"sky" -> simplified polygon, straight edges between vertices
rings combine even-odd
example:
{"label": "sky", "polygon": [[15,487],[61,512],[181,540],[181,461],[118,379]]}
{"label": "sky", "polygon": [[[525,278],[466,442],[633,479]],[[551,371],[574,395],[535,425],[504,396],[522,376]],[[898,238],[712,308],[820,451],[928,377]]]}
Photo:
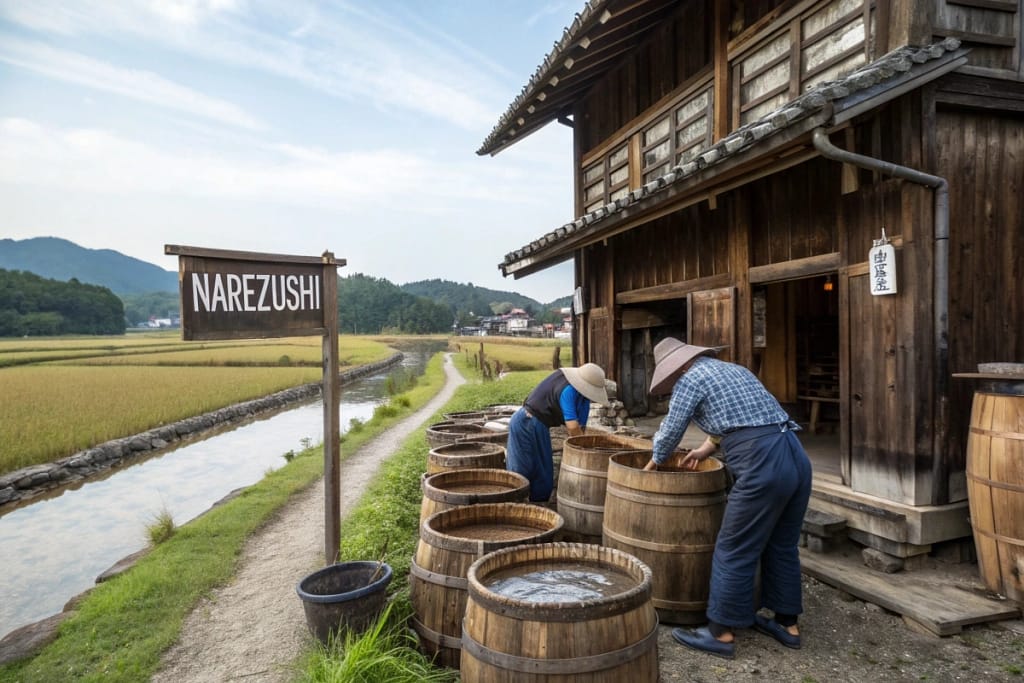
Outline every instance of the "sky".
{"label": "sky", "polygon": [[545,303],[573,292],[572,266],[569,262],[517,280],[503,277],[498,266],[506,254],[572,220],[572,131],[555,121],[492,158],[475,152],[584,4],[581,0],[123,0],[0,0],[0,238],[61,237],[91,249],[112,249],[174,271],[177,257],[164,255],[164,244],[312,256],[328,251],[347,262],[340,275],[362,273],[398,284],[435,278],[520,293]]}

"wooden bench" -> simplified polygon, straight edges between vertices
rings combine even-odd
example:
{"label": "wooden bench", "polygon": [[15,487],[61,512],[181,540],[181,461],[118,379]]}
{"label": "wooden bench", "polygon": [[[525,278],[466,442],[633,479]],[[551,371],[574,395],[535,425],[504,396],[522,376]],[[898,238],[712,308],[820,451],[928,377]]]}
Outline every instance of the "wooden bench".
{"label": "wooden bench", "polygon": [[838,404],[841,400],[837,398],[803,395],[797,395],[798,400],[804,400],[810,402],[809,430],[811,434],[817,434],[817,425],[820,414],[820,403],[833,403]]}

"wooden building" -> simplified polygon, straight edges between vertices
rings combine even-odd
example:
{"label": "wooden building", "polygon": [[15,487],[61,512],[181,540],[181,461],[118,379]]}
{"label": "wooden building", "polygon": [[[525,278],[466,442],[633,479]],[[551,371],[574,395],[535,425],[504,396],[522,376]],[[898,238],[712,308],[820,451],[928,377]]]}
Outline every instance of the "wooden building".
{"label": "wooden building", "polygon": [[[576,360],[598,362],[620,386],[620,397],[636,416],[664,410],[646,396],[653,365],[652,346],[672,335],[700,345],[730,345],[726,358],[752,368],[779,400],[813,428],[800,433],[816,443],[813,508],[843,516],[856,540],[899,557],[925,553],[937,543],[970,536],[965,479],[965,445],[974,386],[951,375],[975,371],[979,362],[1024,360],[1024,77],[1021,0],[589,0],[483,143],[478,154],[496,154],[552,120],[573,129],[576,219],[507,254],[499,268],[516,279],[572,258],[578,292],[574,345]],[[873,265],[868,254],[884,234],[894,248],[894,262]]]}

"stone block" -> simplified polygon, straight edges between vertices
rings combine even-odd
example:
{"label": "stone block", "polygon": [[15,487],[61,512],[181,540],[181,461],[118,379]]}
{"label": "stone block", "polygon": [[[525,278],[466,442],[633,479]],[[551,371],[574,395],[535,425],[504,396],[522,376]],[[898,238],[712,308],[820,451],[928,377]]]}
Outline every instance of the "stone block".
{"label": "stone block", "polygon": [[902,559],[897,557],[892,556],[873,548],[865,548],[862,552],[862,556],[865,566],[884,573],[894,573],[900,571],[903,567],[904,563]]}

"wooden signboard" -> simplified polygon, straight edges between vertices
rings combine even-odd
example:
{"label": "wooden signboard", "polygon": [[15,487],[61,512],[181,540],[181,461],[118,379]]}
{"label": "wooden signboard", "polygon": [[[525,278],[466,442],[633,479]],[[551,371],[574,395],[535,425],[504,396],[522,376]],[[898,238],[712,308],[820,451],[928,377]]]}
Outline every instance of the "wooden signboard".
{"label": "wooden signboard", "polygon": [[340,397],[338,379],[338,339],[337,268],[347,263],[328,252],[319,257],[271,254],[165,245],[165,253],[179,256],[179,285],[183,340],[204,340],[262,338],[314,335],[323,335],[324,476],[325,480],[325,557],[328,565],[336,561],[340,538],[340,488],[339,465],[340,426]]}

